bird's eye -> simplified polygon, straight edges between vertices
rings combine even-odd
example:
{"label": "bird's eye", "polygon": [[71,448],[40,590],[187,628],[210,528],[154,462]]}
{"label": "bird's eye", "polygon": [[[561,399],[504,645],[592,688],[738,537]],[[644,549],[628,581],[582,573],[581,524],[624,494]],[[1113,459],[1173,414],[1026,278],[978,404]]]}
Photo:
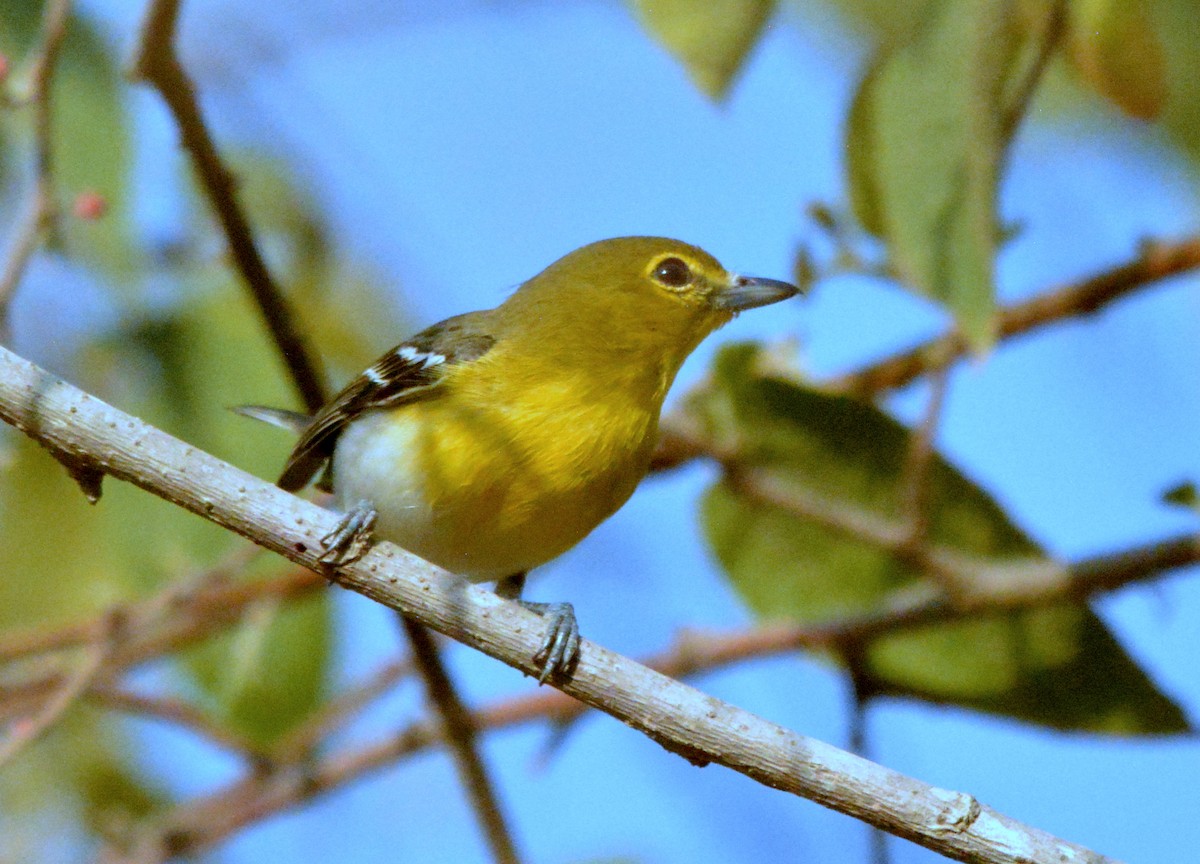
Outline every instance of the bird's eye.
{"label": "bird's eye", "polygon": [[687,264],[681,259],[674,257],[668,257],[659,262],[651,274],[654,279],[665,286],[673,288],[680,288],[691,282],[693,278],[693,273]]}

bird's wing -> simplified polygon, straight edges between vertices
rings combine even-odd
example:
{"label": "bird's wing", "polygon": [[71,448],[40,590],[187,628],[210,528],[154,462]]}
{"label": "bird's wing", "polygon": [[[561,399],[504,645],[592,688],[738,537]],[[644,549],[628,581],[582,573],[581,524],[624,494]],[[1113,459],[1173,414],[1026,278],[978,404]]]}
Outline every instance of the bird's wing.
{"label": "bird's wing", "polygon": [[304,487],[332,456],[339,436],[349,422],[366,411],[392,407],[427,396],[439,386],[448,367],[476,359],[488,351],[496,340],[485,331],[483,313],[467,313],[436,324],[390,350],[345,387],[315,415],[302,433],[286,463],[277,484],[285,490],[294,491]]}

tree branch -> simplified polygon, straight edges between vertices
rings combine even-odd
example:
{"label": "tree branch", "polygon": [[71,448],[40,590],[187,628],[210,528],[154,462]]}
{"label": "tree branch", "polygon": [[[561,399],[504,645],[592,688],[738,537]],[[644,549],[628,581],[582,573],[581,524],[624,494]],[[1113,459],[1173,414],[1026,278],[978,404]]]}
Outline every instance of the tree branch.
{"label": "tree branch", "polygon": [[[1137,258],[1124,264],[1095,274],[1081,281],[1065,285],[1030,299],[1002,308],[998,314],[998,340],[1012,338],[1040,327],[1070,318],[1092,314],[1149,283],[1200,268],[1200,236],[1175,243],[1145,243]],[[958,333],[953,331],[916,347],[828,382],[829,389],[868,398],[882,391],[902,387],[924,374],[946,368],[967,354],[967,345]]]}
{"label": "tree branch", "polygon": [[520,857],[503,813],[497,792],[484,763],[477,744],[477,729],[473,716],[460,699],[441,658],[431,631],[401,613],[398,618],[413,650],[413,661],[421,671],[431,706],[440,717],[443,730],[442,737],[451,749],[463,784],[483,830],[494,860],[503,864],[518,864]]}
{"label": "tree branch", "polygon": [[[603,711],[697,764],[720,763],[771,787],[805,797],[963,862],[1012,862],[1076,860],[1098,864],[1110,860],[1003,815],[966,794],[939,789],[754,716],[585,640],[577,669],[561,690]],[[334,526],[335,516],[212,457],[96,399],[0,347],[0,417],[48,447],[93,462],[109,474],[132,483],[238,533],[302,566],[319,570],[320,537]],[[541,617],[419,559],[389,543],[379,543],[361,560],[332,574],[337,583],[384,604],[533,676],[544,627]]]}
{"label": "tree branch", "polygon": [[259,250],[247,218],[236,198],[236,182],[222,160],[201,114],[194,90],[178,57],[175,42],[181,0],[154,0],[148,6],[130,73],[156,89],[177,123],[183,145],[191,155],[195,172],[209,200],[228,243],[233,262],[254,299],[308,412],[315,413],[327,400],[323,377],[316,361],[283,293],[272,277]]}

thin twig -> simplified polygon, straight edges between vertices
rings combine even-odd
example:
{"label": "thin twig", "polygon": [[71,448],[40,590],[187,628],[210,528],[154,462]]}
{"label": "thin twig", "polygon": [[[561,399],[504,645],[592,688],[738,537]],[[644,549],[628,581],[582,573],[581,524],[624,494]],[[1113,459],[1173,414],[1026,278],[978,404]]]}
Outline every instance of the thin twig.
{"label": "thin twig", "polygon": [[227,240],[234,263],[257,306],[307,410],[312,414],[326,402],[327,394],[319,366],[282,292],[271,275],[259,250],[248,220],[237,199],[235,180],[223,162],[201,114],[194,90],[178,57],[175,41],[181,0],[152,0],[145,15],[131,73],[158,91],[175,120],[184,146],[191,155],[196,173],[208,197]]}
{"label": "thin twig", "polygon": [[365,681],[341,694],[329,699],[308,718],[284,737],[272,751],[274,759],[279,762],[296,761],[312,751],[321,743],[346,726],[353,717],[413,672],[412,664],[407,658],[389,663],[372,675]]}
{"label": "thin twig", "polygon": [[[108,620],[114,621],[117,629],[112,638],[114,644],[100,677],[112,681],[125,670],[206,637],[240,619],[246,607],[267,597],[283,600],[312,593],[325,585],[326,581],[312,572],[297,569],[268,580],[207,587],[184,599],[177,605],[160,606],[164,594],[143,603],[119,607],[90,621],[68,626],[35,641],[60,648],[71,644],[88,644],[98,638]],[[50,669],[25,675],[22,683],[0,686],[0,715],[16,712],[26,702],[43,698],[44,694],[62,686],[63,676],[54,664]],[[19,638],[10,647],[20,650],[30,645],[27,638]],[[151,610],[161,609],[159,618]],[[14,657],[28,656],[17,652]]]}
{"label": "thin twig", "polygon": [[[94,641],[109,628],[112,620],[122,621],[122,632],[142,638],[170,616],[189,615],[193,605],[209,608],[235,606],[249,592],[252,602],[264,591],[270,592],[283,583],[270,580],[253,583],[231,583],[228,578],[242,571],[262,550],[252,546],[238,546],[219,562],[179,581],[175,581],[157,594],[140,602],[118,604],[92,618],[71,623],[50,631],[40,626],[12,632],[0,633],[0,663],[33,655],[66,649]],[[315,578],[307,573],[303,578],[316,584]]]}
{"label": "thin twig", "polygon": [[68,676],[34,716],[12,723],[9,736],[0,746],[0,768],[2,768],[22,750],[30,745],[53,727],[88,688],[102,668],[103,661],[111,651],[112,643],[107,633],[101,638],[86,646],[81,660],[74,671]]}
{"label": "thin twig", "polygon": [[493,783],[478,750],[476,720],[461,701],[445,667],[432,634],[427,628],[402,615],[398,615],[413,650],[413,659],[427,687],[427,696],[443,727],[443,737],[450,748],[461,779],[466,788],[473,810],[486,838],[494,860],[508,864],[519,864],[520,859]]}
{"label": "thin twig", "polygon": [[[1129,294],[1157,281],[1200,268],[1200,236],[1174,243],[1152,242],[1144,244],[1137,259],[1004,308],[998,314],[998,340],[1009,339],[1043,326],[1094,313]],[[830,390],[866,397],[904,386],[920,376],[949,366],[968,354],[967,344],[957,332],[953,331],[863,369],[826,382]]]}
{"label": "thin twig", "polygon": [[[942,415],[948,383],[948,370],[942,369],[931,374],[929,399],[924,415],[920,423],[909,431],[909,442],[899,486],[901,518],[907,522],[907,535],[897,553],[921,567],[932,521],[932,492],[931,471],[936,450],[934,446]],[[954,583],[944,586],[953,591]]]}
{"label": "thin twig", "polygon": [[[384,741],[332,754],[303,770],[278,762],[270,775],[249,775],[203,798],[181,804],[141,840],[147,849],[170,847],[177,854],[197,854],[215,845],[247,824],[290,809],[442,743],[438,723],[422,719]],[[886,633],[968,618],[991,606],[986,599],[979,598],[954,608],[940,599],[928,599],[865,616],[822,625],[773,624],[731,633],[682,632],[672,648],[640,662],[674,680],[715,671],[747,660],[789,654],[800,648],[823,650],[866,641]],[[1188,535],[1121,552],[1086,559],[1064,569],[1063,579],[1045,585],[1043,594],[1028,592],[1005,598],[1005,609],[1030,608],[1069,599],[1077,600],[1161,575],[1168,570],[1200,562],[1200,538]],[[542,690],[481,707],[473,714],[477,730],[496,731],[546,719],[558,727],[573,723],[592,708],[556,690]],[[852,748],[866,745],[862,728],[852,735]]]}
{"label": "thin twig", "polygon": [[100,706],[140,717],[153,718],[191,731],[207,741],[256,764],[267,761],[267,754],[253,742],[214,721],[194,705],[179,699],[144,695],[111,685],[95,684],[86,692],[86,698]]}
{"label": "thin twig", "polygon": [[26,215],[17,228],[13,244],[0,274],[0,342],[7,342],[10,335],[8,313],[13,295],[45,233],[52,228],[57,211],[53,186],[53,147],[52,84],[71,13],[72,0],[46,0],[41,25],[41,40],[35,53],[31,70],[29,103],[32,111],[34,182],[29,198]]}

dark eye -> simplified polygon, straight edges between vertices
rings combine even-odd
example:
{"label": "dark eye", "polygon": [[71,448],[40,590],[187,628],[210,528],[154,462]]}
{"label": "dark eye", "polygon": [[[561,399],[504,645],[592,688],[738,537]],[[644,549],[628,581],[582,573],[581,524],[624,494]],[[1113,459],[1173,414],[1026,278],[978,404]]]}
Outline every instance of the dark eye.
{"label": "dark eye", "polygon": [[693,275],[688,265],[681,259],[674,257],[669,257],[659,262],[652,273],[652,277],[663,285],[674,288],[683,287],[692,281]]}

